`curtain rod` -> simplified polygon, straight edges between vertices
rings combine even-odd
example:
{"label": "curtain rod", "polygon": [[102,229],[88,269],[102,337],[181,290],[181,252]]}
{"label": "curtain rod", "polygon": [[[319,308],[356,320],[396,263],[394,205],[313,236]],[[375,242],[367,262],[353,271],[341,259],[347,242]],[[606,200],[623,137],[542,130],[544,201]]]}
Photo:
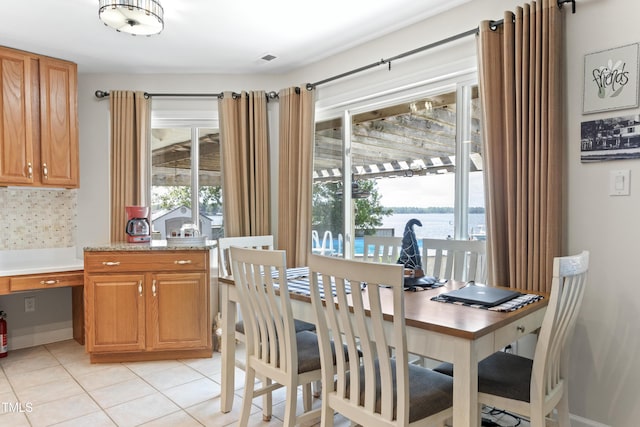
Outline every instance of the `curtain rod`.
{"label": "curtain rod", "polygon": [[[381,60],[343,73],[312,83],[306,83],[306,90],[312,90],[317,86],[343,78],[381,65],[388,64],[389,71],[391,68],[391,63],[396,60],[422,52],[472,35],[477,35],[479,32],[479,27],[477,27],[460,33],[417,48],[397,55],[387,59],[381,59]],[[576,0],[557,0],[557,5],[561,10],[564,3],[572,3],[572,13],[576,13]],[[502,24],[503,20],[491,21],[491,27],[495,28]]]}
{"label": "curtain rod", "polygon": [[[223,93],[160,93],[150,93],[144,92],[144,98],[159,97],[204,97],[219,98],[223,98]],[[96,90],[95,93],[96,98],[101,99],[109,97],[110,94],[109,91]],[[234,93],[234,96],[239,95]]]}
{"label": "curtain rod", "polygon": [[[224,96],[223,93],[149,93],[145,92],[144,96],[146,99],[154,97],[198,97],[202,98],[206,97],[223,99]],[[95,97],[99,99],[108,98],[109,96],[109,91],[95,90]],[[278,92],[272,91],[265,93],[267,100],[273,100],[278,99]],[[236,99],[242,95],[238,93],[232,92],[233,99]]]}

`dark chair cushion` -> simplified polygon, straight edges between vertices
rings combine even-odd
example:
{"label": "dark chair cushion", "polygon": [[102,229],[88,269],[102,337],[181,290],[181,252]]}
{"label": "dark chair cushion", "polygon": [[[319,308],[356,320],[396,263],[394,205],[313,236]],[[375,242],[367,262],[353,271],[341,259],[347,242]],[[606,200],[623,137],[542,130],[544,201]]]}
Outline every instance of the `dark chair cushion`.
{"label": "dark chair cushion", "polygon": [[[319,369],[321,368],[320,355],[317,333],[304,330],[296,334],[296,340],[298,352],[298,373],[308,372]],[[333,356],[333,364],[335,365],[336,361],[335,352],[335,346],[333,340],[331,343],[331,349]],[[348,354],[347,347],[343,346],[347,362],[348,360]]]}
{"label": "dark chair cushion", "polygon": [[[478,388],[480,392],[526,402],[530,402],[530,388],[533,360],[528,358],[523,357],[501,351],[497,352],[483,360],[478,365]],[[444,363],[435,368],[434,370],[441,373],[452,376],[454,371],[452,363]]]}
{"label": "dark chair cushion", "polygon": [[[408,364],[409,390],[409,422],[413,422],[430,416],[451,407],[453,403],[452,392],[453,394],[453,381],[451,377],[416,365]],[[381,413],[381,393],[379,371],[379,365],[376,361],[376,371],[377,383],[375,412]],[[396,394],[395,370],[396,370],[395,360],[391,360],[392,373],[394,380],[394,402]],[[364,391],[364,368],[361,368],[361,375],[362,381],[360,389]],[[361,392],[360,400],[360,404],[364,405],[365,392]],[[347,376],[347,396],[349,393],[349,382]],[[394,419],[397,415],[397,408],[394,406]]]}
{"label": "dark chair cushion", "polygon": [[[296,333],[298,332],[307,331],[315,332],[316,328],[315,324],[298,319],[294,319],[294,325]],[[235,329],[238,333],[245,334],[243,321],[238,321],[235,326]]]}

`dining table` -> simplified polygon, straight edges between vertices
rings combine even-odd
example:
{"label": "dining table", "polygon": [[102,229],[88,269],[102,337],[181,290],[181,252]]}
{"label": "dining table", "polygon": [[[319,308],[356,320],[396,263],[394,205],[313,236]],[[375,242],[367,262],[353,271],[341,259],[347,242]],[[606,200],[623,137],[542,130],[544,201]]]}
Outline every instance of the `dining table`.
{"label": "dining table", "polygon": [[[404,294],[405,318],[408,352],[434,360],[453,363],[455,371],[453,382],[453,426],[458,427],[476,427],[481,425],[481,409],[478,403],[478,362],[495,352],[499,351],[525,335],[535,332],[540,328],[548,302],[548,294],[519,290],[524,295],[531,297],[527,303],[510,311],[441,301],[441,295],[468,284],[449,280],[444,285],[421,291],[408,291]],[[237,313],[237,294],[232,277],[220,277],[218,281],[220,290],[220,299],[222,319],[222,366],[221,413],[231,412],[234,396],[235,347],[235,321]],[[295,318],[315,323],[315,317],[308,289],[309,280],[297,274],[295,279],[290,281],[289,289],[292,308]],[[388,298],[382,297],[384,313],[389,320],[389,332],[393,317],[393,310],[390,289]],[[366,287],[351,292],[367,292]]]}

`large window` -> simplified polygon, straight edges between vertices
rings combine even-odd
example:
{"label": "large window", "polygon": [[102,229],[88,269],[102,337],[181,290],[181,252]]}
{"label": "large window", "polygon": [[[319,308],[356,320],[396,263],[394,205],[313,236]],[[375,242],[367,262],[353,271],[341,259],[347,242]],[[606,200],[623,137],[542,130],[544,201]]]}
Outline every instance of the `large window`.
{"label": "large window", "polygon": [[478,91],[474,83],[459,83],[440,90],[406,95],[401,99],[372,101],[319,112],[316,123],[314,159],[313,212],[313,251],[356,259],[362,253],[364,234],[401,236],[408,219],[418,219],[423,225],[415,228],[417,238],[484,239],[484,195],[482,177],[482,153],[480,135]]}
{"label": "large window", "polygon": [[170,120],[154,120],[152,128],[151,155],[151,192],[152,232],[154,238],[165,239],[178,234],[183,224],[196,224],[202,235],[210,239],[216,239],[223,235],[221,174],[220,165],[220,149],[219,132],[217,128],[200,126],[204,123],[176,123]]}

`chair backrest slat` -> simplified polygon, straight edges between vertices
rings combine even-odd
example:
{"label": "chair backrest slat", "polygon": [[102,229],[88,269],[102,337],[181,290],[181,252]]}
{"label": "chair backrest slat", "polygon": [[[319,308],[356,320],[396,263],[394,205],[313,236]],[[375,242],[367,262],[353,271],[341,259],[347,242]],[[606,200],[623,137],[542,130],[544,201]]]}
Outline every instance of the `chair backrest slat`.
{"label": "chair backrest slat", "polygon": [[568,342],[572,336],[582,302],[586,286],[589,260],[589,254],[586,250],[579,255],[554,258],[553,275],[549,301],[538,339],[535,351],[531,385],[532,401],[535,395],[538,402],[545,402],[545,397],[553,393],[556,388],[561,386],[568,373]]}
{"label": "chair backrest slat", "polygon": [[364,244],[362,261],[392,264],[397,263],[402,247],[402,237],[382,236],[368,236],[368,235],[364,237]]}
{"label": "chair backrest slat", "polygon": [[218,258],[219,262],[218,269],[218,277],[226,277],[231,275],[231,261],[229,249],[232,246],[261,249],[274,249],[274,237],[271,235],[265,235],[261,236],[248,236],[230,237],[218,238]]}
{"label": "chair backrest slat", "polygon": [[247,339],[246,346],[247,356],[256,358],[272,367],[297,372],[297,358],[292,356],[297,353],[294,322],[286,278],[286,258],[285,251],[255,249],[231,246],[230,251],[234,278],[242,313],[251,313],[251,315],[245,315],[244,322]]}
{"label": "chair backrest slat", "polygon": [[[309,261],[311,280],[311,297],[317,320],[316,324],[323,366],[323,380],[325,385],[334,383],[334,374],[332,366],[327,366],[331,358],[331,339],[337,348],[343,344],[347,353],[336,351],[336,389],[330,397],[338,412],[356,406],[371,417],[357,423],[364,425],[375,425],[380,417],[395,425],[407,425],[409,413],[408,394],[408,364],[404,315],[403,284],[403,265],[372,263],[311,255]],[[335,297],[333,301],[323,301],[320,297],[318,284],[335,283]],[[394,319],[390,328],[382,313],[393,309]],[[381,390],[380,413],[376,413],[376,390]],[[390,358],[389,348],[394,348],[395,359]],[[394,381],[397,385],[397,394],[394,395]],[[360,291],[362,283],[366,283],[365,289]],[[359,290],[349,294],[347,289]],[[398,408],[394,418],[394,406]]]}
{"label": "chair backrest slat", "polygon": [[466,240],[434,239],[426,238],[422,240],[422,257],[423,269],[427,276],[433,276],[441,280],[474,281],[481,283],[486,283],[486,267],[485,262],[486,246],[486,242],[481,240]]}

